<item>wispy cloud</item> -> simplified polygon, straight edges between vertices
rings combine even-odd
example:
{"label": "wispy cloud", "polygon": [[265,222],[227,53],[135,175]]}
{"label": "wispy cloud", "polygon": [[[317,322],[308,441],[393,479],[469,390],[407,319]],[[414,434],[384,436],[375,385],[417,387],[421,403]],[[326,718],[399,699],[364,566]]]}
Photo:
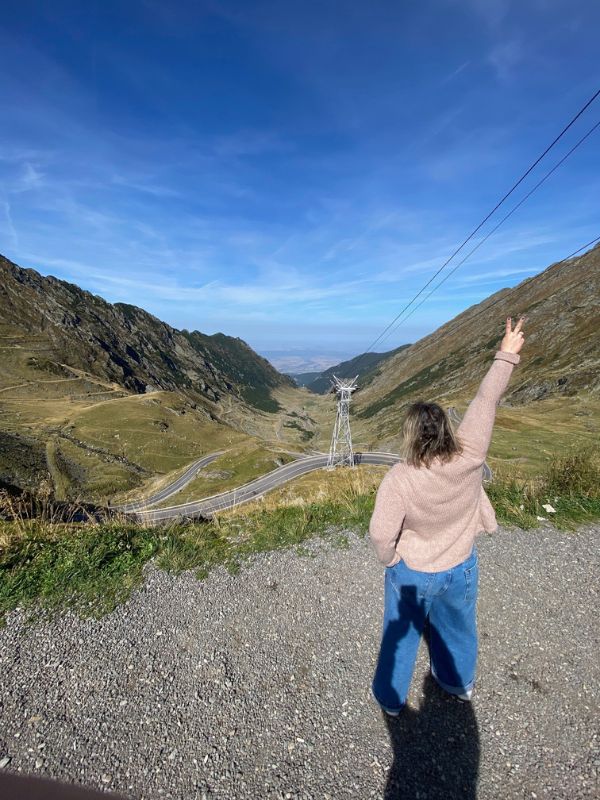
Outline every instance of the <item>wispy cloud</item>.
{"label": "wispy cloud", "polygon": [[457,285],[464,286],[479,283],[487,284],[497,282],[507,277],[511,277],[519,275],[529,275],[536,274],[539,270],[535,267],[513,270],[504,270],[500,269],[493,271],[478,273],[462,277],[457,280]]}
{"label": "wispy cloud", "polygon": [[469,67],[472,61],[467,60],[454,69],[449,73],[444,76],[440,83],[441,86],[445,86],[455,79]]}
{"label": "wispy cloud", "polygon": [[497,43],[488,55],[488,61],[499,80],[506,81],[512,78],[527,56],[528,48],[520,38],[509,38]]}
{"label": "wispy cloud", "polygon": [[4,225],[2,226],[4,229],[4,233],[12,246],[17,252],[19,249],[19,238],[12,217],[10,204],[6,199],[0,203],[4,213]]}

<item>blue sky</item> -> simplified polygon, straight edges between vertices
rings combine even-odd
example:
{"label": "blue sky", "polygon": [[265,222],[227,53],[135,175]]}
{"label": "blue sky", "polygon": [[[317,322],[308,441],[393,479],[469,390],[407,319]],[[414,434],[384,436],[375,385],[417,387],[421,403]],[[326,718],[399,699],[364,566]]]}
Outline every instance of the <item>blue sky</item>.
{"label": "blue sky", "polygon": [[[421,2],[294,0],[78,2],[3,2],[0,151],[0,251],[21,265],[74,282],[107,299],[138,304],[175,326],[240,336],[258,350],[353,354],[364,350],[590,96],[600,84],[597,53],[600,7],[596,1],[425,0]],[[387,349],[419,338],[501,287],[515,285],[600,234],[600,131],[596,134],[380,348]],[[600,116],[599,99],[514,199],[518,199]]]}

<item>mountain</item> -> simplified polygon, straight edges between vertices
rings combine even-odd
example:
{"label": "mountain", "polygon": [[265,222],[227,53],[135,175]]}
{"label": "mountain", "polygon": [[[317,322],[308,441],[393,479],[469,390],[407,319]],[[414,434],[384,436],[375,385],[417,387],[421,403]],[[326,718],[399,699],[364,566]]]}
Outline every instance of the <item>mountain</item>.
{"label": "mountain", "polygon": [[360,379],[361,388],[365,386],[373,380],[379,372],[378,367],[389,358],[395,355],[411,345],[405,344],[391,351],[381,353],[367,352],[331,367],[320,373],[307,373],[293,376],[297,384],[305,387],[316,394],[326,394],[330,391],[332,380],[334,375],[340,378],[351,379],[358,375]]}
{"label": "mountain", "polygon": [[526,339],[519,366],[515,369],[502,405],[530,405],[543,399],[600,393],[600,328],[598,316],[600,291],[600,245],[581,256],[553,264],[542,272],[510,289],[502,289],[478,304],[471,307],[429,335],[385,361],[376,377],[356,398],[353,411],[368,431],[376,431],[378,439],[391,439],[397,435],[402,414],[407,405],[417,399],[431,399],[445,404],[460,403],[472,396],[500,344],[506,317],[526,314]]}
{"label": "mountain", "polygon": [[103,380],[114,383],[131,392],[144,393],[149,389],[180,391],[193,398],[203,398],[214,402],[230,395],[264,411],[276,411],[279,405],[271,398],[270,390],[283,386],[292,386],[294,381],[276,371],[268,361],[257,354],[244,341],[220,333],[210,336],[197,332],[179,331],[138,307],[122,303],[113,304],[74,285],[50,276],[44,277],[32,269],[23,269],[0,255],[0,322],[3,336],[36,338],[35,352],[40,352],[40,341],[45,344],[43,357],[32,352],[33,364],[50,372],[63,370],[62,365],[83,370]]}
{"label": "mountain", "polygon": [[[296,446],[310,421],[292,418],[298,429],[285,426],[287,411],[296,408],[295,384],[241,340],[218,333],[212,336],[173,328],[140,308],[122,303],[112,304],[72,284],[22,268],[0,256],[0,488],[22,489],[64,500],[105,502],[127,491],[143,491],[206,454],[219,451],[245,475],[263,474],[287,456],[280,451]],[[208,493],[218,490],[221,484],[210,485]]]}
{"label": "mountain", "polygon": [[289,377],[291,377],[294,381],[299,387],[307,387],[314,381],[319,378],[322,373],[320,372],[307,372],[298,374],[288,373]]}

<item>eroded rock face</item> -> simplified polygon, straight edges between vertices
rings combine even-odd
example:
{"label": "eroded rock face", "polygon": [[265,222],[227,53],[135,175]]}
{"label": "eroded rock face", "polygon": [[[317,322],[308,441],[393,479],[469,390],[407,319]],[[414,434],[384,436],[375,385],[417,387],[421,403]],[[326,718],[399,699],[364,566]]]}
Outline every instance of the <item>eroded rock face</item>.
{"label": "eroded rock face", "polygon": [[0,322],[24,333],[43,336],[50,348],[53,361],[85,370],[103,379],[117,383],[129,390],[139,393],[157,389],[182,391],[192,396],[199,395],[216,402],[224,396],[233,395],[259,407],[270,400],[269,390],[282,385],[294,385],[290,378],[282,375],[241,340],[219,334],[208,336],[196,331],[190,333],[175,329],[140,308],[120,303],[112,304],[76,286],[52,277],[43,277],[34,270],[21,268],[0,255]]}

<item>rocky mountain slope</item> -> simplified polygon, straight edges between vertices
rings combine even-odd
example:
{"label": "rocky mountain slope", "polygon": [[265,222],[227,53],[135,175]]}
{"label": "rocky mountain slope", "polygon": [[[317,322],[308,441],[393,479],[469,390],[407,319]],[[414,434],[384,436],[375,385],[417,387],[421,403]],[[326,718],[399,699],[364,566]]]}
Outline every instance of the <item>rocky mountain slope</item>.
{"label": "rocky mountain slope", "polygon": [[416,399],[428,399],[447,404],[462,403],[472,396],[501,340],[505,318],[526,314],[526,342],[519,367],[514,372],[502,405],[531,404],[543,399],[600,393],[600,327],[598,314],[600,293],[600,245],[581,256],[552,265],[542,272],[511,289],[503,289],[465,311],[432,333],[384,362],[372,383],[356,395],[354,410],[363,427],[384,438],[396,435],[400,418],[405,407]]}
{"label": "rocky mountain slope", "polygon": [[104,502],[125,491],[137,489],[177,470],[209,452],[226,451],[243,473],[261,474],[279,464],[280,450],[294,446],[304,430],[296,418],[297,432],[285,426],[285,415],[299,393],[291,379],[282,375],[241,340],[221,334],[210,336],[197,332],[179,331],[141,309],[130,305],[112,304],[73,285],[19,266],[0,256],[0,487],[24,488],[36,493],[50,491],[56,498]]}
{"label": "rocky mountain slope", "polygon": [[74,285],[50,276],[44,277],[32,269],[23,269],[0,255],[0,322],[4,334],[35,336],[45,340],[49,349],[43,358],[48,371],[60,369],[60,364],[84,370],[104,380],[116,383],[130,391],[143,394],[148,389],[177,390],[214,401],[230,395],[263,410],[276,410],[276,405],[270,396],[270,389],[293,385],[291,379],[281,374],[240,339],[218,334],[208,336],[198,332],[179,331],[140,308],[122,303],[112,304]]}

